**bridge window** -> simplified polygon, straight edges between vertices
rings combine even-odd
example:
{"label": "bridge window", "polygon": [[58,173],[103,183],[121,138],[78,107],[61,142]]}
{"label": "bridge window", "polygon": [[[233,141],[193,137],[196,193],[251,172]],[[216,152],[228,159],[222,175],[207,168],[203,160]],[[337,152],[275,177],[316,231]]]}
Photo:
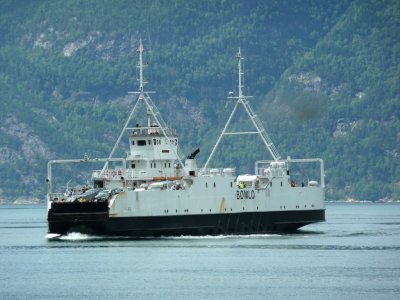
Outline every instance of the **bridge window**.
{"label": "bridge window", "polygon": [[135,168],[135,163],[132,163],[131,166],[131,168]]}
{"label": "bridge window", "polygon": [[135,145],[135,141],[133,139],[131,142],[132,145]]}
{"label": "bridge window", "polygon": [[148,145],[151,145],[151,140],[148,140]]}
{"label": "bridge window", "polygon": [[138,146],[145,146],[146,144],[146,140],[138,140],[137,142]]}

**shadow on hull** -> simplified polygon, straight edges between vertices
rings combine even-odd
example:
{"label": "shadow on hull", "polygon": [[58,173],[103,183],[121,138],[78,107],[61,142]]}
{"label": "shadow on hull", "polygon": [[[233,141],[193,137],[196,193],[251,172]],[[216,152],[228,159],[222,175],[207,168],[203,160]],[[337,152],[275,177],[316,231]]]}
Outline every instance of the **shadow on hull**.
{"label": "shadow on hull", "polygon": [[312,223],[325,221],[325,210],[287,211],[263,212],[226,213],[218,214],[178,215],[138,217],[109,217],[107,203],[64,203],[51,206],[48,216],[49,233],[64,234],[72,232],[78,232],[87,234],[119,236],[144,237],[174,236],[189,235],[193,236],[212,235],[240,235],[272,233],[283,233],[294,232],[299,228]]}

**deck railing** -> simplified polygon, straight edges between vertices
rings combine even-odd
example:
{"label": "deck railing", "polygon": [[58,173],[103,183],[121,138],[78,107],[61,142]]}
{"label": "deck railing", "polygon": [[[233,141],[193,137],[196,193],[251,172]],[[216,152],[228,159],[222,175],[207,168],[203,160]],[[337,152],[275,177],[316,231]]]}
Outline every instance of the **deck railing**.
{"label": "deck railing", "polygon": [[[325,187],[324,174],[324,162],[323,160],[319,158],[301,159],[293,159],[289,157],[285,160],[281,160],[277,161],[273,160],[264,160],[256,161],[255,164],[255,171],[257,175],[263,176],[265,175],[264,173],[267,168],[271,166],[271,163],[276,163],[278,164],[276,168],[278,172],[283,174],[285,172],[289,169],[288,166],[293,163],[299,164],[302,163],[318,163],[320,168],[320,179],[321,187]],[[283,166],[279,165],[279,163],[283,163]],[[273,169],[272,167],[271,170]]]}

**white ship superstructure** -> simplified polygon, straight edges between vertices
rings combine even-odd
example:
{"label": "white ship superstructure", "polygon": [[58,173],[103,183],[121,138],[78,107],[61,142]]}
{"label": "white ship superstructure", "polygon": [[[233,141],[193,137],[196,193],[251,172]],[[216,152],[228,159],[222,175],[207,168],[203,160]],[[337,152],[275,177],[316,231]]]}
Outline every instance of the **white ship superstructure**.
{"label": "white ship superstructure", "polygon": [[[92,159],[86,156],[82,159],[50,161],[48,165],[48,216],[49,232],[63,234],[74,231],[88,233],[112,235],[147,236],[236,234],[266,233],[280,231],[291,231],[308,224],[325,220],[324,197],[324,176],[323,161],[319,159],[282,159],[259,119],[252,109],[242,90],[243,74],[241,65],[242,55],[238,51],[238,96],[229,98],[237,100],[234,108],[219,138],[204,167],[198,168],[196,161],[197,149],[185,158],[180,154],[178,137],[174,128],[168,127],[148,94],[144,89],[143,66],[142,60],[143,48],[141,41],[138,49],[139,59],[139,84],[138,99],[129,116],[121,133],[108,158],[100,159]],[[237,175],[234,168],[212,168],[208,167],[221,140],[225,135],[258,134],[273,160],[256,161],[254,174]],[[92,172],[93,186],[70,190],[65,193],[54,193],[52,189],[52,165],[68,163],[89,163],[91,162],[104,162],[103,168]],[[293,164],[319,163],[321,178],[300,184],[291,179],[290,168]],[[248,132],[228,132],[229,125],[239,105],[244,108],[256,130]],[[123,136],[128,137],[130,147],[125,158],[114,158],[113,156]],[[146,110],[146,124],[131,123],[140,105],[144,105]],[[110,164],[118,165],[111,169]]]}

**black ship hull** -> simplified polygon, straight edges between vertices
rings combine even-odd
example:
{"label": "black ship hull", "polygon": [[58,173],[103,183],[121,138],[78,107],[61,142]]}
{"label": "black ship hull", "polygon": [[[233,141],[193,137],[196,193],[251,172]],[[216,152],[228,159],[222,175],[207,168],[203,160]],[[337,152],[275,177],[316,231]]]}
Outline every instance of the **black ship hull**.
{"label": "black ship hull", "polygon": [[98,235],[128,236],[137,237],[177,236],[186,235],[196,236],[207,235],[230,235],[274,233],[281,232],[292,232],[303,226],[313,223],[325,221],[325,209],[315,210],[277,211],[210,214],[131,217],[109,217],[107,203],[65,203],[53,205],[48,214],[49,233],[64,234],[75,232]]}

